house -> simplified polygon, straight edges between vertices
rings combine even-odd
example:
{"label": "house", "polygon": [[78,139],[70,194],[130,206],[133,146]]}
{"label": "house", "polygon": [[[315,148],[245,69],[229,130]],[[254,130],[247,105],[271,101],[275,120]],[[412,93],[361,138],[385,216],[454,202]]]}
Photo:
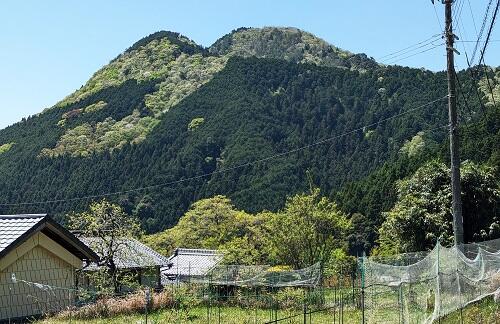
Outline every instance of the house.
{"label": "house", "polygon": [[[123,239],[118,239],[113,243],[115,244],[113,260],[120,275],[132,275],[135,279],[135,284],[142,286],[153,287],[160,290],[162,286],[160,269],[169,263],[168,258],[163,256],[149,247],[134,239],[125,238]],[[80,237],[81,240],[98,254],[101,259],[105,256],[102,254],[108,254],[106,246],[101,238],[93,237]],[[89,289],[92,285],[92,280],[90,274],[104,268],[104,266],[96,263],[92,263],[82,269],[83,276],[80,285]],[[133,290],[133,287],[127,287],[123,285],[119,288],[119,292],[125,292]]]}
{"label": "house", "polygon": [[164,282],[165,283],[170,283],[178,281],[188,281],[202,279],[209,273],[209,271],[222,261],[223,255],[219,252],[215,250],[195,249],[189,249],[177,248],[169,259],[168,265],[161,270]]}
{"label": "house", "polygon": [[98,256],[87,246],[71,233],[46,215],[9,215],[0,217],[0,322],[14,321],[17,319],[40,315],[59,311],[73,304],[75,300],[75,293],[76,271],[86,263],[98,261]]}

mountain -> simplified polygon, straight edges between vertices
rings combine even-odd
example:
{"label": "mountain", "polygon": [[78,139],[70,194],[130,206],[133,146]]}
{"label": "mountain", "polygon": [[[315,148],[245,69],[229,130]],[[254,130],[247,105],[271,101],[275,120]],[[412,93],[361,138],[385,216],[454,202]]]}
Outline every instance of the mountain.
{"label": "mountain", "polygon": [[240,28],[226,35],[218,40],[208,49],[210,53],[221,55],[228,55],[246,57],[252,57],[282,59],[296,63],[311,63],[322,66],[337,67],[360,70],[377,67],[377,63],[363,54],[355,54],[342,50],[311,34],[300,30],[296,28],[284,28],[266,27],[264,28]]}
{"label": "mountain", "polygon": [[[218,194],[228,195],[238,208],[252,212],[281,209],[287,196],[308,189],[308,173],[324,194],[335,198],[346,212],[363,214],[372,234],[380,222],[381,211],[389,209],[395,201],[394,181],[410,174],[428,159],[447,158],[447,142],[446,74],[398,66],[382,66],[363,54],[353,54],[337,48],[306,32],[293,28],[241,28],[219,39],[208,49],[177,33],[160,31],[139,41],[94,74],[86,84],[51,108],[0,131],[0,205],[1,213],[46,212],[55,214],[62,222],[66,213],[84,209],[92,200],[104,197],[120,203],[128,212],[138,214],[146,232],[155,232],[173,226],[193,201]],[[462,141],[464,158],[497,166],[499,162],[498,106],[493,105],[483,72],[477,71],[480,81],[472,80],[469,71],[460,71],[463,122],[467,122]],[[488,71],[495,93],[499,94],[500,70]]]}

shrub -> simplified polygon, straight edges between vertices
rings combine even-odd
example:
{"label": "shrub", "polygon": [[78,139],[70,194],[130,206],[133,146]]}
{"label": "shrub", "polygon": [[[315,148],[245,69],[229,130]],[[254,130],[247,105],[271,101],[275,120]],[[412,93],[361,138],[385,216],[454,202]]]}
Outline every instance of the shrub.
{"label": "shrub", "polygon": [[[94,303],[79,308],[75,308],[64,311],[56,315],[56,318],[63,320],[73,318],[84,320],[112,317],[120,315],[127,315],[145,312],[145,291],[138,291],[136,293],[122,297],[108,298],[103,298],[98,300]],[[184,296],[180,297],[170,290],[157,293],[152,293],[152,298],[148,310],[153,311],[165,308],[181,308],[185,309],[195,303],[190,304]]]}

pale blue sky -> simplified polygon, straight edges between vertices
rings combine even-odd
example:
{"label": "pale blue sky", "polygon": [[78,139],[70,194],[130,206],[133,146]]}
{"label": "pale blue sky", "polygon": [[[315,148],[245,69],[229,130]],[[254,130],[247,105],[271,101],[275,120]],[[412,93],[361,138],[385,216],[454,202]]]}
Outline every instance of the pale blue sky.
{"label": "pale blue sky", "polygon": [[[377,59],[428,38],[440,32],[440,26],[430,0],[260,0],[239,1],[235,0],[184,0],[180,1],[160,0],[156,1],[104,0],[67,1],[43,0],[1,0],[0,5],[0,72],[0,129],[54,104],[59,100],[84,84],[93,73],[139,39],[158,30],[169,30],[179,32],[207,47],[221,36],[238,27],[293,26],[306,30],[341,48],[354,52],[363,52]],[[481,24],[487,0],[456,0],[464,3],[461,17],[464,39],[473,40]],[[440,70],[445,66],[444,47],[438,48],[397,62],[398,64]],[[494,42],[489,46],[486,64],[500,66],[500,42]],[[437,14],[443,25],[443,5],[436,3]],[[462,54],[456,63],[460,68],[465,66]],[[500,38],[499,31],[494,30],[492,38],[496,40]],[[475,18],[476,29],[472,21],[469,1]],[[467,43],[469,54],[474,44]],[[463,52],[462,44],[458,44],[458,49]]]}

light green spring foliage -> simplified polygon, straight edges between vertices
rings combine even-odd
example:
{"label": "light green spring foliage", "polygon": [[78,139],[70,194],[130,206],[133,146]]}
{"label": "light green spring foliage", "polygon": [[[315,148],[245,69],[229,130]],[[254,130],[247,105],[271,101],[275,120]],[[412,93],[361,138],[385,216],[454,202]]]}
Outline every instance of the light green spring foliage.
{"label": "light green spring foliage", "polygon": [[194,118],[188,125],[188,130],[192,131],[194,130],[203,124],[205,120],[203,117],[198,117],[200,118]]}
{"label": "light green spring foliage", "polygon": [[401,153],[406,155],[409,157],[414,157],[418,155],[425,147],[424,132],[421,131],[416,134],[411,140],[407,140],[403,145],[400,150]]}
{"label": "light green spring foliage", "polygon": [[219,55],[249,57],[254,56],[260,58],[270,58],[290,61],[296,63],[307,63],[322,66],[345,68],[358,71],[362,73],[366,71],[367,67],[372,67],[377,65],[374,61],[369,59],[366,55],[358,55],[342,50],[311,34],[296,28],[288,27],[265,27],[263,28],[241,28],[221,38],[209,48],[209,52]]}
{"label": "light green spring foliage", "polygon": [[[349,60],[354,54],[343,51],[312,35],[295,28],[274,28],[269,27],[260,29],[253,28],[241,30],[223,37],[210,48],[211,56],[181,53],[179,46],[174,44],[166,38],[155,39],[137,48],[124,53],[94,74],[84,86],[58,103],[55,107],[60,107],[77,102],[108,87],[121,85],[128,80],[134,79],[138,81],[157,80],[156,91],[144,97],[145,106],[152,111],[155,119],[160,119],[163,114],[212,79],[215,74],[223,69],[231,56],[252,56],[283,59],[298,63],[311,63],[319,65],[353,68]],[[47,148],[39,155],[53,157],[63,155],[69,155],[73,157],[86,156],[91,153],[118,149],[129,143],[140,143],[156,123],[146,116],[147,119],[141,122],[135,121],[133,130],[128,129],[118,130],[117,126],[131,124],[127,121],[101,121],[107,125],[114,122],[113,130],[99,131],[99,126],[81,125],[66,131],[54,149]],[[85,108],[75,110],[65,114],[59,122],[58,126],[65,127],[68,119],[105,108],[105,102],[99,102]],[[178,36],[180,40],[191,44],[193,42],[182,36]],[[125,119],[136,118],[128,115]],[[100,134],[107,138],[98,138]],[[129,136],[136,134],[135,138]]]}
{"label": "light green spring foliage", "polygon": [[177,59],[169,63],[164,74],[164,80],[157,86],[157,90],[153,93],[145,96],[145,105],[157,116],[161,115],[177,104],[183,99],[195,91],[204,84],[211,80],[215,73],[223,69],[227,61],[227,57],[216,57],[214,56],[204,57],[200,54],[196,54],[191,56],[182,53]]}
{"label": "light green spring foliage", "polygon": [[0,145],[0,155],[5,153],[9,151],[15,144],[16,143],[5,143],[7,144]]}
{"label": "light green spring foliage", "polygon": [[494,106],[494,103],[498,104],[500,101],[500,68],[495,68],[493,71],[495,75],[493,79],[490,76],[489,83],[486,77],[482,78],[479,82],[479,88],[483,93],[485,97],[486,101],[485,105],[490,107]]}
{"label": "light green spring foliage", "polygon": [[253,264],[259,261],[259,233],[256,227],[260,220],[259,217],[235,209],[230,200],[224,196],[217,196],[201,200],[193,204],[188,212],[181,218],[176,226],[162,233],[146,236],[144,242],[167,256],[177,247],[190,248],[219,249],[225,253],[225,262],[236,264]]}
{"label": "light green spring foliage", "polygon": [[84,108],[78,109],[73,110],[63,114],[61,120],[57,124],[61,127],[65,127],[66,123],[66,121],[73,118],[77,118],[78,116],[99,111],[103,109],[107,106],[107,103],[103,101],[99,101],[95,103],[88,106]]}
{"label": "light green spring foliage", "polygon": [[247,57],[253,56],[269,58],[284,59],[297,63],[311,63],[319,65],[332,66],[345,66],[344,60],[353,54],[339,49],[329,44],[323,40],[311,34],[295,28],[284,28],[266,27],[264,28],[255,28],[241,29],[234,33],[228,35],[217,42],[210,48],[210,52],[220,55],[233,55]]}
{"label": "light green spring foliage", "polygon": [[139,81],[152,79],[162,77],[168,70],[168,63],[175,60],[174,52],[178,49],[178,46],[173,45],[166,37],[158,40],[154,40],[143,46],[138,49],[123,53],[116,59],[95,73],[87,83],[83,87],[67,97],[56,105],[60,107],[76,102],[107,87],[116,86],[128,80],[134,79]]}
{"label": "light green spring foliage", "polygon": [[[178,47],[169,43],[167,39],[153,41],[137,50],[127,52],[95,74],[85,86],[63,101],[60,106],[77,101],[107,87],[120,84],[129,79],[143,80],[148,79],[161,79],[155,92],[146,95],[144,99],[146,107],[152,111],[155,117],[145,117],[137,118],[136,112],[120,121],[115,121],[109,118],[99,123],[94,127],[89,124],[80,125],[72,129],[67,130],[53,149],[44,149],[40,156],[55,157],[68,154],[73,157],[86,156],[95,152],[111,151],[122,148],[126,144],[136,144],[142,142],[159,120],[162,114],[166,112],[211,79],[218,72],[223,69],[227,61],[227,57],[205,57],[200,54],[190,55],[183,53],[176,58],[172,54]],[[108,105],[101,101],[82,109],[64,114],[58,125],[64,128],[67,120],[81,114],[94,112],[103,109]]]}
{"label": "light green spring foliage", "polygon": [[351,227],[350,223],[346,215],[332,202],[328,198],[320,196],[319,189],[313,189],[310,193],[297,195],[287,199],[284,210],[269,215],[269,241],[279,263],[290,265],[297,269],[306,267],[317,262],[326,263],[335,249],[344,247],[344,239]]}
{"label": "light green spring foliage", "polygon": [[119,121],[116,121],[109,117],[95,126],[86,123],[69,130],[64,134],[53,149],[43,149],[39,156],[44,157],[56,157],[68,154],[73,157],[85,157],[95,153],[102,152],[106,150],[112,151],[116,149],[120,149],[127,144],[137,144],[143,141],[151,130],[159,123],[159,120],[152,117],[141,117],[140,112],[136,110],[132,114]]}
{"label": "light green spring foliage", "polygon": [[99,111],[103,109],[107,106],[107,103],[103,101],[99,101],[99,102],[92,104],[84,108],[84,113],[91,113]]}
{"label": "light green spring foliage", "polygon": [[318,262],[326,264],[331,259],[339,259],[340,250],[344,249],[344,238],[347,232],[351,227],[346,215],[342,213],[334,203],[319,195],[319,190],[315,189],[312,193],[299,195],[289,198],[284,209],[278,212],[263,212],[256,215],[252,215],[235,209],[230,200],[224,196],[217,196],[199,201],[193,204],[189,211],[181,218],[176,226],[164,232],[148,236],[144,238],[145,243],[164,254],[169,255],[176,247],[215,249],[222,251],[224,255],[224,262],[230,264],[282,264],[289,265],[297,269],[306,267]]}

